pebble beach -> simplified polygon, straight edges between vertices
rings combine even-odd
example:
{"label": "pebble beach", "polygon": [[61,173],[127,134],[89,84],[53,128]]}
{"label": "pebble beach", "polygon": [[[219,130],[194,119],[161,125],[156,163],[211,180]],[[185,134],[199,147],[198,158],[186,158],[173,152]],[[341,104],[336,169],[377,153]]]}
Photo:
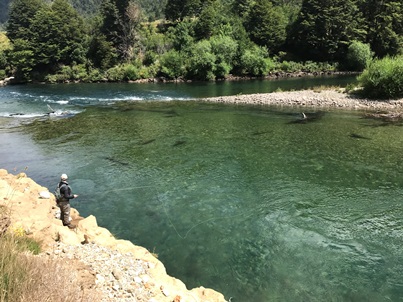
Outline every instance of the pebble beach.
{"label": "pebble beach", "polygon": [[403,99],[391,100],[372,100],[359,98],[344,92],[341,90],[322,90],[318,91],[314,90],[303,90],[301,91],[278,92],[259,94],[240,95],[206,98],[201,101],[207,102],[233,104],[260,105],[292,107],[301,107],[324,109],[336,109],[355,110],[375,112],[379,111],[398,112],[403,112]]}

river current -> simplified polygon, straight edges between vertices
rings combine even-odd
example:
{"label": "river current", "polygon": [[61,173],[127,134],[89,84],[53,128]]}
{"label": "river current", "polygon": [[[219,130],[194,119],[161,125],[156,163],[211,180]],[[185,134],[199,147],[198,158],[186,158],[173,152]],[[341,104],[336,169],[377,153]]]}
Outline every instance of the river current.
{"label": "river current", "polygon": [[[209,287],[221,292],[233,302],[300,301],[401,301],[403,294],[403,251],[401,247],[403,236],[402,186],[403,182],[403,128],[399,125],[364,118],[362,112],[304,110],[305,114],[314,118],[305,123],[300,123],[301,109],[210,104],[196,101],[200,97],[290,89],[279,82],[257,81],[248,83],[211,83],[186,85],[164,84],[93,84],[8,86],[0,90],[0,167],[16,173],[24,171],[37,182],[53,191],[61,173],[67,173],[74,192],[81,196],[71,204],[82,216],[95,215],[99,225],[108,228],[115,236],[145,247],[156,254],[166,267],[169,274],[184,281],[188,288],[200,286]],[[297,90],[308,85],[301,79],[284,82]]]}

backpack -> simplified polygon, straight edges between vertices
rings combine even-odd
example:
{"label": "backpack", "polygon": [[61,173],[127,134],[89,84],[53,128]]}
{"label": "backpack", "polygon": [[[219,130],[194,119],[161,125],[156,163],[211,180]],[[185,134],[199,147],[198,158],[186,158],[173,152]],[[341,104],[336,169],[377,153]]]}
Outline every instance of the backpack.
{"label": "backpack", "polygon": [[59,202],[63,201],[63,197],[64,197],[61,193],[60,191],[61,187],[66,186],[66,184],[62,184],[59,188],[59,186],[58,184],[54,193],[55,197],[57,202]]}

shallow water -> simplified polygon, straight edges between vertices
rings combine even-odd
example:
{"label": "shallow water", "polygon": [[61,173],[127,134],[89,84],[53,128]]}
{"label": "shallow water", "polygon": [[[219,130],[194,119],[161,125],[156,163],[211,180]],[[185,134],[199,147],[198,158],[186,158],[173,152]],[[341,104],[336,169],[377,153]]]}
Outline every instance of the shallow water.
{"label": "shallow water", "polygon": [[24,126],[0,131],[0,162],[2,167],[19,171],[27,167],[27,174],[52,190],[61,173],[69,174],[73,190],[81,196],[73,205],[84,216],[95,214],[99,224],[120,238],[127,239],[156,253],[171,275],[179,278],[190,288],[201,286],[213,288],[235,301],[399,301],[403,295],[402,266],[403,213],[401,203],[403,177],[401,155],[403,144],[403,127],[361,118],[360,112],[305,112],[318,118],[307,123],[298,123],[301,112],[270,107],[228,106],[187,101],[164,102],[118,102],[105,106],[86,106],[81,113],[70,118],[42,119]]}

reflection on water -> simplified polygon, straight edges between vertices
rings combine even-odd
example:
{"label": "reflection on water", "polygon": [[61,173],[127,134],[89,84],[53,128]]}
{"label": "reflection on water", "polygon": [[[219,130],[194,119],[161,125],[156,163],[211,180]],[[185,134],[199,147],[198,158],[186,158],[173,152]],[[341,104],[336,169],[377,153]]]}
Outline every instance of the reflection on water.
{"label": "reflection on water", "polygon": [[[267,107],[228,106],[218,104],[201,104],[189,102],[120,103],[107,107],[90,107],[71,119],[38,121],[10,135],[17,141],[23,142],[26,153],[19,154],[19,159],[29,166],[28,174],[46,186],[53,187],[62,171],[69,174],[74,191],[80,194],[80,201],[72,202],[82,215],[95,215],[100,225],[106,227],[120,238],[128,239],[157,253],[170,274],[183,280],[189,288],[200,286],[215,288],[234,301],[397,301],[403,296],[402,265],[403,215],[401,205],[403,175],[400,155],[403,147],[403,127],[376,127],[377,121],[362,119],[358,113],[342,112],[313,112],[318,119],[296,124],[301,112]],[[1,154],[10,154],[1,146]]]}

